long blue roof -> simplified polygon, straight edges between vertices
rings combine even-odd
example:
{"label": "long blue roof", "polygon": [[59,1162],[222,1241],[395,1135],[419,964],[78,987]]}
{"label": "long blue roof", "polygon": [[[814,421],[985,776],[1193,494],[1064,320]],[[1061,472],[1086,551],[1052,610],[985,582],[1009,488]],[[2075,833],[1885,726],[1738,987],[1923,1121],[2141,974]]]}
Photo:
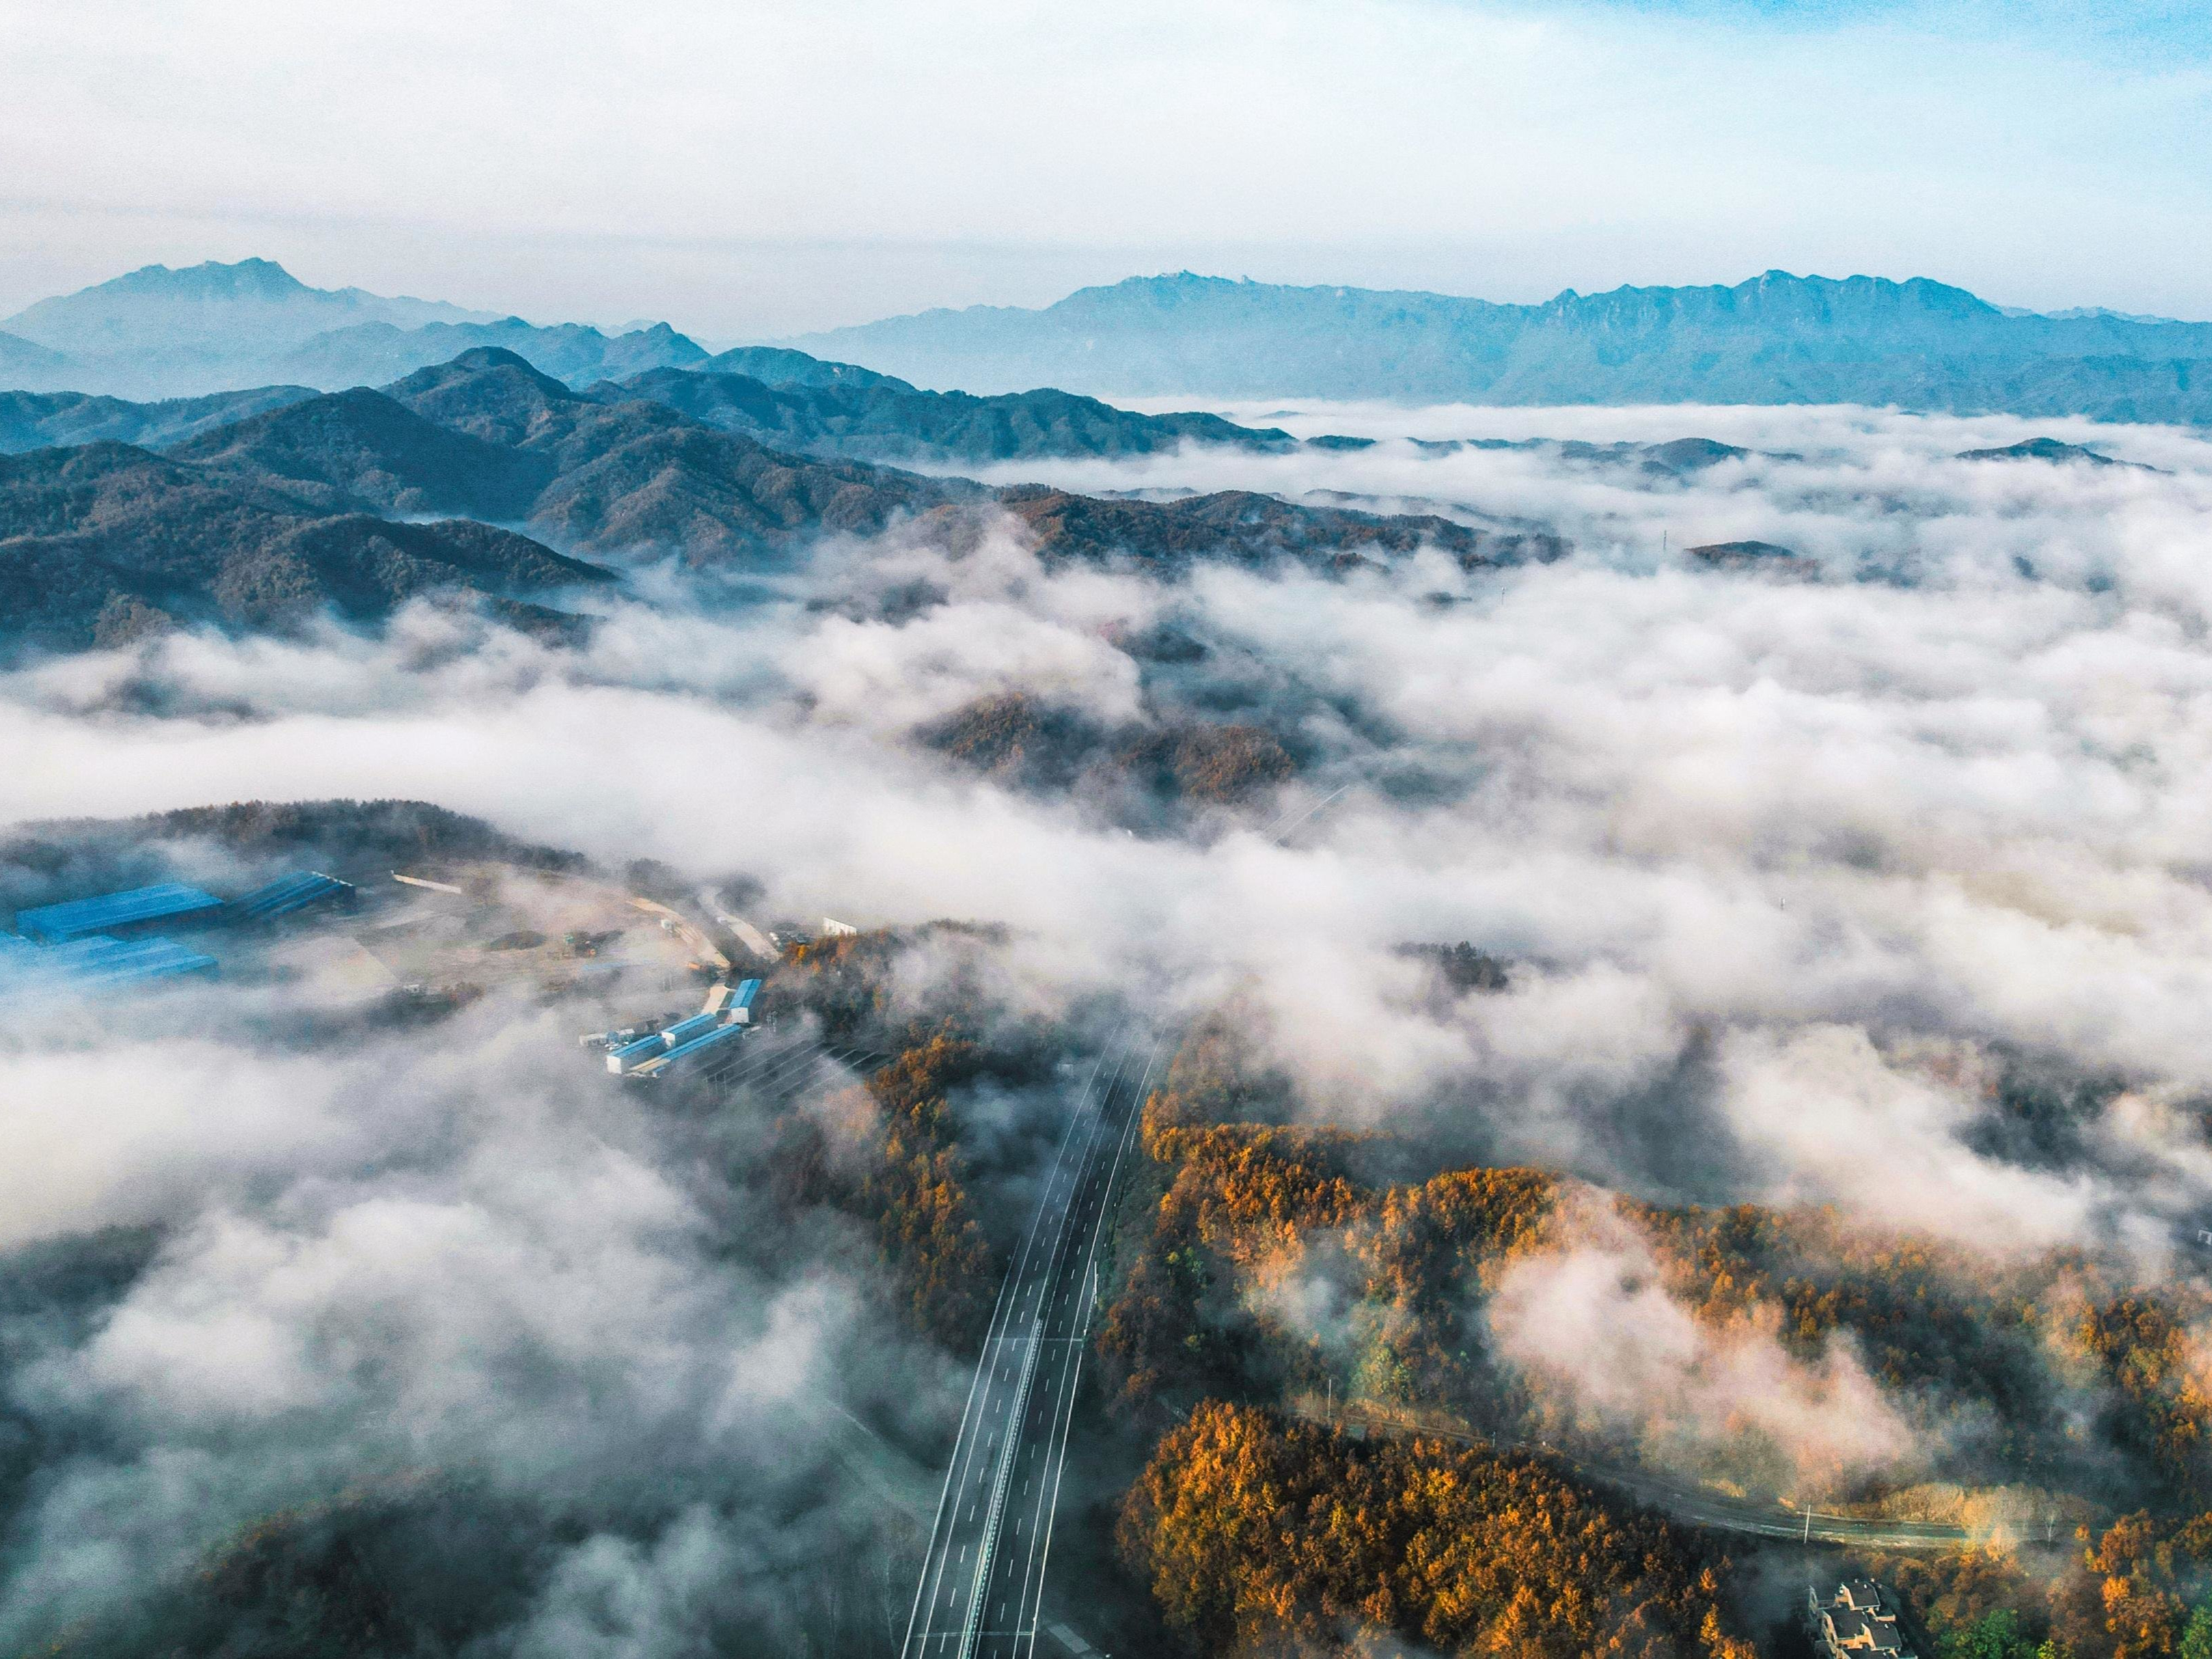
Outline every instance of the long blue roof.
{"label": "long blue roof", "polygon": [[178,919],[220,909],[222,902],[204,890],[171,882],[24,910],[17,914],[17,931],[29,937],[50,944],[125,926],[152,921]]}
{"label": "long blue roof", "polygon": [[104,935],[91,935],[46,947],[10,935],[0,935],[0,996],[59,992],[86,992],[216,969],[215,957],[169,939],[159,938],[121,939]]}
{"label": "long blue roof", "polygon": [[666,1046],[659,1032],[655,1032],[611,1050],[611,1058],[628,1064],[648,1055],[665,1053]]}
{"label": "long blue roof", "polygon": [[102,952],[73,966],[68,974],[71,982],[86,989],[132,983],[216,969],[216,958],[164,938],[114,941],[115,950]]}
{"label": "long blue roof", "polygon": [[264,920],[284,915],[325,899],[349,896],[354,890],[351,884],[321,872],[301,872],[275,879],[235,901],[237,911],[252,920]]}
{"label": "long blue roof", "polygon": [[696,1037],[718,1027],[720,1023],[717,1015],[701,1013],[673,1023],[657,1035],[664,1045],[672,1048],[686,1043]]}
{"label": "long blue roof", "polygon": [[748,1035],[748,1027],[732,1024],[721,1026],[674,1046],[658,1061],[649,1062],[651,1068],[645,1075],[650,1076],[668,1074],[682,1069],[702,1051],[735,1041]]}

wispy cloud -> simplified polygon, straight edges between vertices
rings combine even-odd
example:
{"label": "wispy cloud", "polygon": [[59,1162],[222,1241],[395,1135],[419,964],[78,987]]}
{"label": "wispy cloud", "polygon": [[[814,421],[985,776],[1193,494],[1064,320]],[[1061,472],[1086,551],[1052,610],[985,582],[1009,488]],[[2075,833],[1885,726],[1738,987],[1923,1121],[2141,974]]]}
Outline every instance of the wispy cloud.
{"label": "wispy cloud", "polygon": [[[1299,4],[848,6],[825,12],[662,2],[612,19],[586,7],[392,5],[312,29],[282,5],[228,6],[217,23],[123,1],[63,9],[17,3],[0,10],[12,47],[0,147],[13,186],[0,223],[0,310],[138,263],[270,253],[332,285],[353,282],[552,318],[663,315],[714,335],[771,335],[939,303],[1045,300],[1071,283],[1182,265],[1281,280],[1429,287],[1510,300],[1632,281],[1737,281],[1771,267],[1959,280],[2008,302],[2204,313],[2203,33],[2145,7],[2020,14],[2016,7],[1457,5],[1425,0]],[[819,250],[873,245],[872,276],[838,270]],[[555,87],[573,119],[543,119]]]}

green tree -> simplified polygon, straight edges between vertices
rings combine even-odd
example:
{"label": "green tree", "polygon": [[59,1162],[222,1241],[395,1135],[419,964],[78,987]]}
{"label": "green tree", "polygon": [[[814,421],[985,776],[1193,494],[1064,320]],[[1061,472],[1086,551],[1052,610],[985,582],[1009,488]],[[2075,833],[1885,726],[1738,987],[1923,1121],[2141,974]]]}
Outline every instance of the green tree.
{"label": "green tree", "polygon": [[2212,1601],[2200,1604],[2194,1609],[2185,1628],[2177,1649],[2178,1659],[2212,1659]]}
{"label": "green tree", "polygon": [[2037,1648],[2021,1632],[2019,1614],[2012,1608],[1996,1608],[1970,1622],[1947,1633],[1938,1643],[1941,1659],[2037,1659]]}

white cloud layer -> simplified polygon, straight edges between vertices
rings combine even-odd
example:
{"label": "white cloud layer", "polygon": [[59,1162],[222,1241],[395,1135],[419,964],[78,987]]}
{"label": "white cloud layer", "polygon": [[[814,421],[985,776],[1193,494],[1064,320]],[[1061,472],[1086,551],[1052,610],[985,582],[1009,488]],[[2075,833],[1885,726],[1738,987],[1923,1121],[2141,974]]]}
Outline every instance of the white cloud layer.
{"label": "white cloud layer", "polygon": [[1741,1480],[1772,1480],[1802,1504],[1870,1475],[1908,1475],[1926,1451],[1928,1440],[1881,1390],[1846,1341],[1831,1340],[1810,1362],[1784,1349],[1770,1321],[1741,1318],[1722,1326],[1702,1322],[1666,1291],[1650,1243],[1602,1204],[1588,1204],[1574,1213],[1558,1249],[1512,1263],[1485,1309],[1501,1356],[1544,1383],[1565,1426],[1601,1437],[1626,1434],[1654,1463]]}
{"label": "white cloud layer", "polygon": [[[745,872],[775,911],[894,923],[952,915],[1012,927],[1003,971],[1036,1007],[1107,989],[1170,1019],[1234,988],[1257,1000],[1317,1114],[1431,1130],[1650,1194],[1833,1205],[1843,1226],[1925,1233],[2007,1258],[2064,1242],[2158,1269],[2212,1181],[2193,1103],[2212,1086],[2211,767],[2212,451],[2189,434],[2113,428],[2100,441],[2164,473],[1956,461],[1954,449],[2021,435],[2014,426],[1819,410],[1497,413],[1589,436],[1725,435],[1802,458],[1732,462],[1686,481],[1640,479],[1524,452],[1210,455],[1054,470],[1090,486],[1317,488],[1556,523],[1578,547],[1556,565],[1470,574],[1433,555],[1341,580],[1205,568],[1178,586],[1101,570],[1048,570],[1005,538],[962,562],[902,541],[839,549],[782,597],[728,613],[618,604],[574,653],[425,612],[383,637],[234,641],[193,635],[0,673],[0,823],[261,798],[416,796],[616,864],[650,855],[702,881]],[[718,1257],[662,1128],[586,1085],[556,1018],[499,1007],[337,1060],[246,1036],[223,988],[120,1036],[21,1024],[0,1032],[0,1087],[17,1157],[0,1176],[5,1242],[21,1247],[106,1225],[156,1228],[161,1251],[98,1329],[57,1338],[35,1377],[46,1410],[95,1418],[108,1438],[42,1492],[24,1534],[47,1588],[0,1603],[0,1633],[34,1640],[44,1606],[174,1566],[244,1517],[328,1490],[344,1472],[483,1466],[522,1491],[599,1491],[629,1469],[687,1495],[647,1525],[599,1525],[559,1565],[526,1627],[540,1651],[682,1646],[707,1618],[689,1587],[783,1559],[724,1512],[840,1396],[939,1404],[903,1353],[894,1394],[835,1240],[735,1264]],[[1716,1336],[1666,1299],[1638,1240],[1595,1235],[1516,1273],[1498,1300],[1508,1353],[1532,1365],[1632,1337],[1697,1449],[1762,1436],[1808,1480],[1906,1467],[1913,1438],[1845,1350],[1801,1362],[1759,1329]],[[1196,710],[1266,722],[1303,757],[1304,775],[1277,798],[1176,835],[1131,833],[1075,796],[1022,794],[909,742],[908,727],[1011,690],[1113,723]],[[2060,1160],[2007,1152],[1993,1080],[2005,1048],[2114,1085],[2081,1111]],[[1504,994],[1436,998],[1399,945],[1468,939],[1515,963]],[[1678,550],[1717,534],[1765,536],[1815,557],[1819,580],[1693,568]],[[1473,412],[1296,411],[1302,427],[1477,436]],[[1169,624],[1206,646],[1202,661],[1143,664],[1115,642]],[[921,580],[946,598],[888,618],[866,601]],[[1644,1430],[1648,1401],[1596,1394],[1593,1419]]]}

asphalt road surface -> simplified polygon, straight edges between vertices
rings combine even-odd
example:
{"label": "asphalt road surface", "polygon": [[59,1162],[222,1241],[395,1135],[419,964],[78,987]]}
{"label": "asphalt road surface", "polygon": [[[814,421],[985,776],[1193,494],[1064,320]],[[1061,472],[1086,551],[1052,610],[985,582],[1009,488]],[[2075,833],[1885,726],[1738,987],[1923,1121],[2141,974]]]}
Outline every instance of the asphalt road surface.
{"label": "asphalt road surface", "polygon": [[1098,1290],[1097,1268],[1108,1202],[1133,1133],[1152,1062],[1116,1044],[1097,1062],[1061,1144],[1032,1224],[1000,1292],[962,1421],[921,1576],[903,1652],[907,1659],[1025,1659],[1036,1650],[1054,1515],[1090,1322]]}

